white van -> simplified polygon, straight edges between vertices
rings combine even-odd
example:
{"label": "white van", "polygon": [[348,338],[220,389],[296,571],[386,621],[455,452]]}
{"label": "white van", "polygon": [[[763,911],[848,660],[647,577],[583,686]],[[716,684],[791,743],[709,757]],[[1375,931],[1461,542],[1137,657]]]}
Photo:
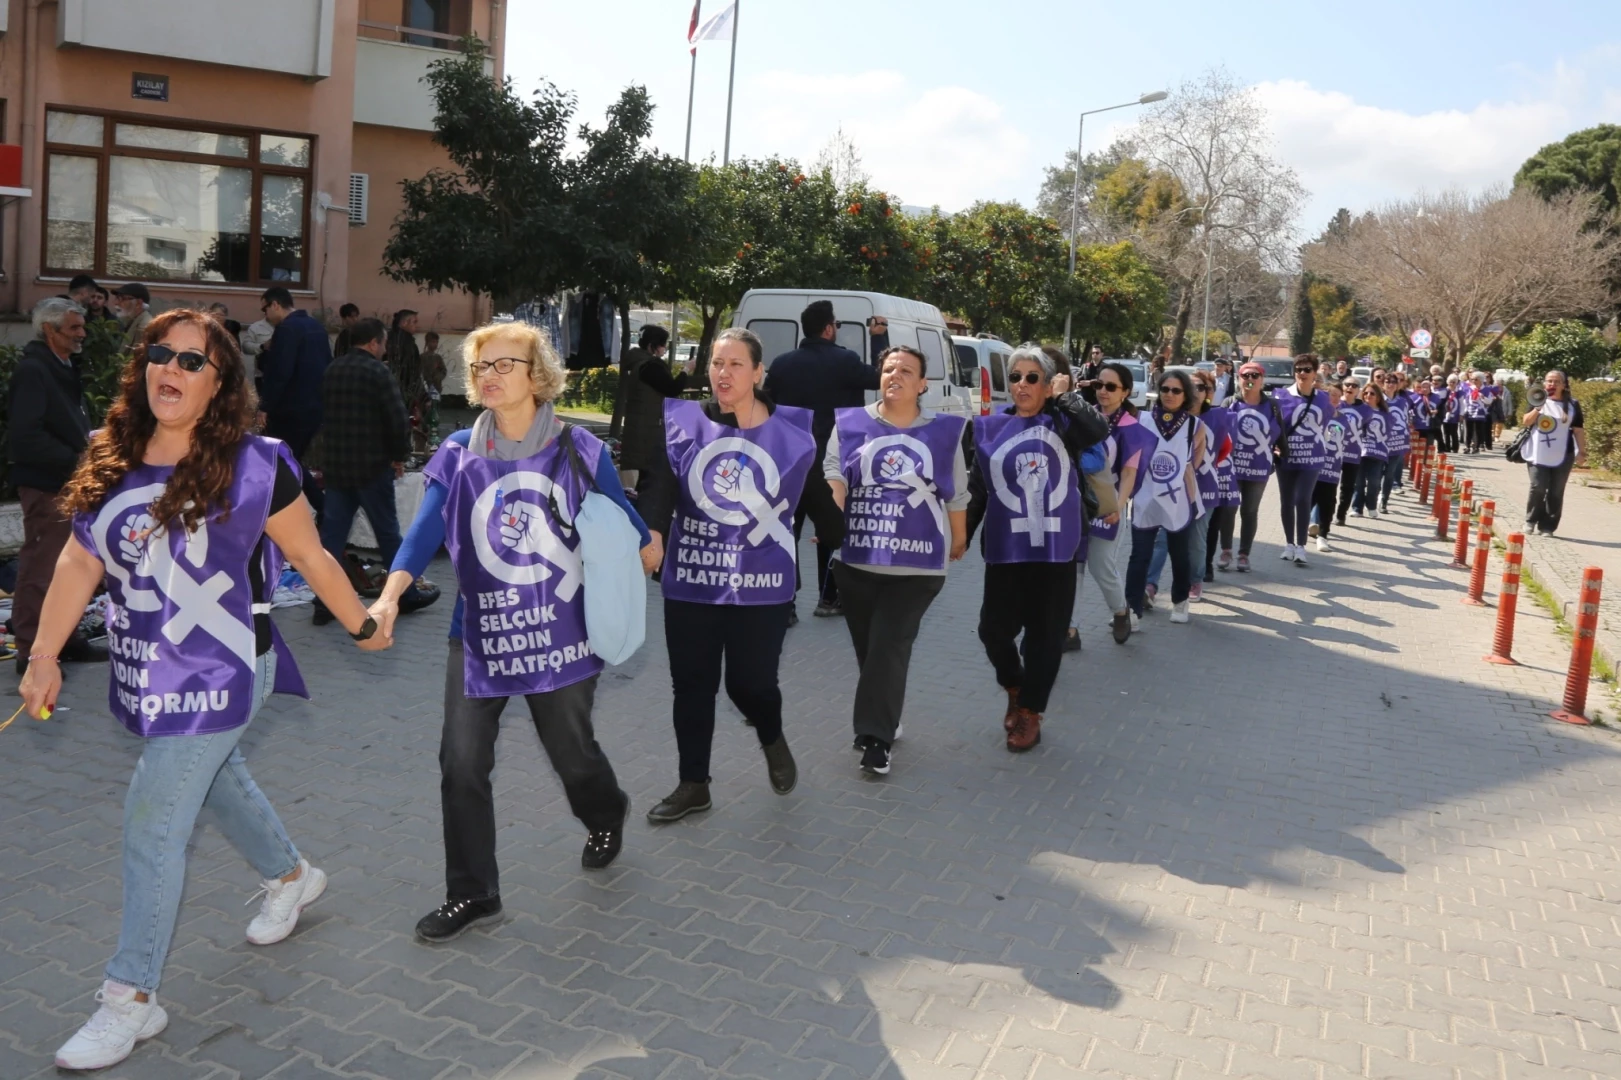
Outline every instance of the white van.
{"label": "white van", "polygon": [[[915,347],[924,355],[929,386],[922,400],[923,406],[940,412],[966,416],[978,414],[978,382],[975,370],[961,371],[954,351],[949,347],[950,336],[940,310],[928,303],[873,292],[797,289],[759,289],[747,291],[734,313],[732,326],[749,329],[761,338],[767,367],[777,357],[798,347],[803,336],[799,321],[802,311],[814,300],[831,300],[837,323],[836,343],[852,350],[868,364],[875,363],[866,321],[876,315],[888,321],[889,345]],[[869,393],[868,401],[876,400],[876,393]]]}
{"label": "white van", "polygon": [[993,411],[1010,402],[1006,372],[1014,347],[995,337],[967,336],[953,336],[951,340],[959,368],[963,373],[972,375],[974,401],[983,402],[987,392]]}

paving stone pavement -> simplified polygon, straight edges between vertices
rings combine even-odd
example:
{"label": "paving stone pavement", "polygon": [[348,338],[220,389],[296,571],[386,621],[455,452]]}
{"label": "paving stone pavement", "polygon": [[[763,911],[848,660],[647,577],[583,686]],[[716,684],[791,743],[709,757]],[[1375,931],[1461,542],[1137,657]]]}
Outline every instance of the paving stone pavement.
{"label": "paving stone pavement", "polygon": [[[1310,1077],[1613,1077],[1621,1074],[1621,872],[1616,859],[1621,747],[1614,731],[1551,722],[1566,653],[1540,611],[1521,613],[1518,669],[1485,665],[1492,613],[1460,606],[1462,580],[1405,495],[1395,516],[1343,530],[1306,571],[1277,561],[1275,510],[1269,502],[1254,575],[1222,577],[1186,627],[1154,614],[1126,647],[1113,645],[1090,582],[1083,612],[1085,652],[1067,657],[1040,747],[1019,757],[1002,749],[1002,701],[974,634],[982,567],[971,555],[931,611],[916,652],[904,736],[887,780],[862,778],[849,744],[852,654],[842,622],[808,617],[789,636],[783,668],[789,734],[803,772],[793,795],[774,797],[751,732],[723,705],[712,812],[657,829],[640,815],[676,782],[667,675],[656,605],[649,648],[601,682],[598,732],[636,804],[623,855],[606,873],[579,870],[581,835],[524,719],[510,709],[496,776],[507,923],[436,948],[415,943],[410,929],[443,895],[436,759],[447,602],[405,621],[393,652],[366,656],[301,612],[279,612],[316,699],[274,699],[244,742],[255,776],[332,886],[287,942],[260,950],[243,942],[254,876],[211,826],[197,831],[182,916],[160,994],[172,1024],[105,1077],[135,1078],[795,1078]],[[0,1078],[52,1076],[51,1051],[85,1018],[118,929],[121,798],[139,747],[105,716],[100,673],[76,672],[55,720],[17,723],[0,742]]]}

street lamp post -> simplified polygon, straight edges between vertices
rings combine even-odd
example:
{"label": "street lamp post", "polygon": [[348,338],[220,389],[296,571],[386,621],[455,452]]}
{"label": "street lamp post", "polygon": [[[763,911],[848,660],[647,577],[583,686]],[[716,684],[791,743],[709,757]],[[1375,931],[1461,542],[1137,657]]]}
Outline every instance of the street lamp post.
{"label": "street lamp post", "polygon": [[[1155,103],[1163,100],[1169,95],[1164,90],[1144,94],[1134,101],[1092,110],[1084,111],[1080,114],[1074,184],[1072,194],[1072,215],[1069,252],[1069,274],[1072,279],[1076,271],[1078,234],[1078,208],[1084,134],[1084,121],[1086,116],[1122,108]],[[1067,311],[1064,328],[1064,350],[1072,353],[1073,345],[1071,340],[1072,320],[1072,311]]]}

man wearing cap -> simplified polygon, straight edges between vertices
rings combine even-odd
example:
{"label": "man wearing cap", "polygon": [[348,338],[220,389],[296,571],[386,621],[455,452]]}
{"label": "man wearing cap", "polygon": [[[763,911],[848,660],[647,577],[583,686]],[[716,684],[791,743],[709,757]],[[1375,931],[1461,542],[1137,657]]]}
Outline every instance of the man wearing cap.
{"label": "man wearing cap", "polygon": [[1214,392],[1211,403],[1212,406],[1221,406],[1234,394],[1234,374],[1231,360],[1225,357],[1217,357],[1215,361],[1215,369]]}
{"label": "man wearing cap", "polygon": [[119,314],[119,319],[125,330],[124,345],[126,349],[132,349],[141,343],[146,328],[153,318],[148,309],[151,301],[150,292],[144,284],[130,281],[113,292],[113,303]]}

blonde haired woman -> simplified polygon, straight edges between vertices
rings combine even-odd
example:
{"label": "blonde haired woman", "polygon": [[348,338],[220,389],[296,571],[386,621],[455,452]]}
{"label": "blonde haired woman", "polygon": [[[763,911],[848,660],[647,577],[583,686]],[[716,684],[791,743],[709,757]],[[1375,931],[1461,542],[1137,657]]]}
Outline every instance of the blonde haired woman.
{"label": "blonde haired woman", "polygon": [[618,853],[629,802],[594,735],[590,716],[601,663],[587,642],[579,540],[570,525],[586,494],[595,488],[621,506],[642,535],[644,565],[655,565],[658,547],[626,500],[608,451],[593,434],[557,421],[552,403],[565,384],[565,373],[549,341],[526,323],[504,323],[478,328],[463,343],[469,400],[484,407],[471,429],[452,433],[425,469],[425,496],[372,614],[386,635],[394,624],[399,598],[445,544],[461,591],[451,622],[440,761],[446,859],[446,902],[417,923],[418,938],[439,943],[501,918],[491,775],[500,716],[509,697],[522,696],[575,815],[589,831],[581,862],[588,870],[606,867]]}

